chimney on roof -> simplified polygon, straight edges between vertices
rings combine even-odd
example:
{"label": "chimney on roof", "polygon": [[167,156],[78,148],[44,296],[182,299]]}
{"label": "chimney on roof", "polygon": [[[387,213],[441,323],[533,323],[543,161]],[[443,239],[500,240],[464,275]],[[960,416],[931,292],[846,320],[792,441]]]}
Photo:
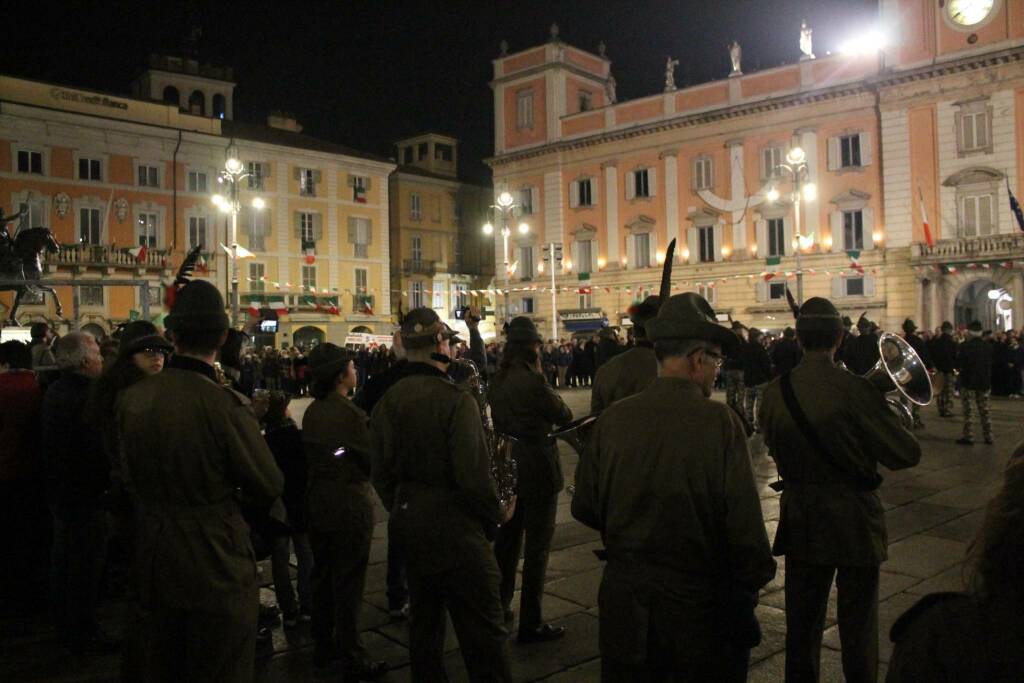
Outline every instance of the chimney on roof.
{"label": "chimney on roof", "polygon": [[267,124],[269,127],[296,133],[301,133],[303,127],[298,122],[294,114],[288,112],[278,111],[274,111],[269,114],[267,118]]}

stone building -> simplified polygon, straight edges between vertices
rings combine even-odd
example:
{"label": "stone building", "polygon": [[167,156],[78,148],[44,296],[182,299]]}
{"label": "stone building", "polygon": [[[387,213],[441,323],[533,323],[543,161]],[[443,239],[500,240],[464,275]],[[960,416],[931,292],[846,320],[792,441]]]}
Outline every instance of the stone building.
{"label": "stone building", "polygon": [[893,330],[908,316],[930,329],[947,319],[962,325],[975,316],[993,328],[1024,323],[1024,236],[1011,213],[1008,190],[1024,196],[1024,0],[998,0],[966,6],[922,0],[882,0],[879,13],[880,38],[855,52],[814,56],[810,32],[792,31],[803,55],[798,63],[744,74],[740,46],[731,51],[733,70],[723,80],[677,89],[670,59],[663,93],[617,102],[609,59],[563,42],[555,29],[548,43],[494,59],[495,154],[491,160],[496,191],[508,190],[521,199],[531,231],[513,237],[516,259],[532,259],[538,267],[514,273],[511,298],[532,298],[537,321],[551,321],[550,295],[535,296],[536,273],[543,265],[543,244],[562,244],[563,261],[555,262],[558,316],[562,333],[622,321],[631,302],[657,289],[668,241],[677,239],[673,280],[674,291],[695,290],[708,298],[719,312],[757,327],[776,329],[792,323],[784,292],[827,296],[854,319],[863,312]]}

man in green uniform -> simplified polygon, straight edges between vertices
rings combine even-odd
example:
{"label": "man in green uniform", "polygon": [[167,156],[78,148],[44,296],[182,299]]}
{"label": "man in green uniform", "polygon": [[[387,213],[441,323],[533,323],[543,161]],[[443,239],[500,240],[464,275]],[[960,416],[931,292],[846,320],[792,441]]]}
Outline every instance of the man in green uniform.
{"label": "man in green uniform", "polygon": [[992,384],[992,369],[993,345],[982,338],[982,324],[978,321],[972,321],[967,327],[967,340],[960,347],[957,354],[957,366],[960,371],[961,397],[964,414],[963,436],[955,442],[962,445],[973,445],[972,403],[976,406],[986,444],[994,444],[990,415],[989,400]]}
{"label": "man in green uniform", "polygon": [[164,370],[125,389],[116,406],[126,484],[136,498],[139,511],[137,573],[143,614],[139,632],[147,681],[231,682],[248,683],[252,681],[259,602],[256,568],[247,525],[240,512],[238,491],[246,503],[268,506],[283,491],[283,478],[260,432],[259,424],[246,397],[217,383],[213,362],[229,327],[221,294],[208,282],[197,280],[183,286],[166,321],[177,351]]}
{"label": "man in green uniform", "polygon": [[770,454],[775,458],[784,486],[773,554],[786,556],[786,682],[818,681],[822,635],[829,592],[835,578],[838,590],[838,619],[845,679],[852,682],[876,681],[878,665],[878,599],[879,565],[888,556],[884,512],[877,489],[882,480],[875,470],[878,462],[893,470],[915,466],[922,455],[917,441],[885,403],[884,395],[865,379],[836,366],[834,356],[844,335],[841,317],[830,301],[815,297],[802,304],[797,321],[797,336],[805,355],[797,368],[770,383],[764,393],[760,422]]}
{"label": "man in green uniform", "polygon": [[640,392],[648,386],[657,376],[657,362],[652,344],[647,338],[645,323],[656,315],[659,303],[659,296],[649,296],[641,303],[630,308],[629,312],[633,326],[636,345],[627,351],[613,357],[598,369],[591,395],[591,413],[599,413],[616,401]]}
{"label": "man in green uniform", "polygon": [[489,539],[505,517],[490,471],[489,453],[479,409],[473,397],[452,383],[445,373],[450,357],[449,340],[456,334],[429,308],[411,310],[402,323],[401,334],[410,367],[405,377],[393,386],[375,406],[370,424],[373,449],[373,484],[393,518],[389,527],[406,556],[410,599],[410,652],[413,680],[447,680],[443,660],[446,607],[456,630],[470,680],[510,681],[506,631],[499,594],[500,574]]}
{"label": "man in green uniform", "polygon": [[571,513],[583,523],[601,531],[608,557],[599,594],[602,677],[605,681],[646,680],[745,681],[750,649],[760,641],[760,630],[754,613],[758,591],[775,573],[741,420],[727,405],[709,399],[724,351],[739,342],[735,334],[717,323],[713,309],[698,294],[685,293],[671,297],[645,326],[659,362],[658,378],[645,389],[608,407],[598,419],[576,472],[576,490]]}

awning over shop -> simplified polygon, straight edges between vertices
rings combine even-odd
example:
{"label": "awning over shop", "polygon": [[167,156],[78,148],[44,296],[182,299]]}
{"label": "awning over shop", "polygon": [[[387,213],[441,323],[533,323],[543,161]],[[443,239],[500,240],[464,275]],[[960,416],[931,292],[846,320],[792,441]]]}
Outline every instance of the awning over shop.
{"label": "awning over shop", "polygon": [[576,309],[564,310],[560,312],[560,316],[562,323],[568,331],[575,333],[588,331],[592,330],[596,331],[608,325],[608,321],[600,308],[589,308],[585,309]]}

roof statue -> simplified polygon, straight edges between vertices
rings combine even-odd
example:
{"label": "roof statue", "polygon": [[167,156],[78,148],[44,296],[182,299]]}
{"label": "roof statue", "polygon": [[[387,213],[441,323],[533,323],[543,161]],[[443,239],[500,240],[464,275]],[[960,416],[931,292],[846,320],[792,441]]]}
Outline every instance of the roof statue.
{"label": "roof statue", "polygon": [[742,53],[742,49],[739,43],[734,39],[729,48],[730,57],[732,66],[732,70],[729,76],[737,76],[742,75],[741,65]]}
{"label": "roof statue", "polygon": [[677,90],[674,79],[674,74],[675,68],[679,63],[678,59],[673,60],[671,56],[669,56],[666,61],[665,76],[665,91],[669,92]]}
{"label": "roof statue", "polygon": [[598,45],[598,53],[600,57],[605,58],[606,56],[606,46],[604,41],[600,41]]}
{"label": "roof statue", "polygon": [[505,40],[501,40],[499,44],[500,54],[503,57],[508,55],[509,43]]}
{"label": "roof statue", "polygon": [[614,76],[609,76],[605,86],[607,99],[609,104],[614,104],[617,102],[616,83]]}
{"label": "roof statue", "polygon": [[802,52],[801,61],[815,59],[812,48],[812,36],[813,30],[807,26],[806,21],[802,21],[799,44],[801,52]]}
{"label": "roof statue", "polygon": [[557,23],[552,23],[549,30],[550,32],[550,40],[553,42],[559,42],[559,27]]}

